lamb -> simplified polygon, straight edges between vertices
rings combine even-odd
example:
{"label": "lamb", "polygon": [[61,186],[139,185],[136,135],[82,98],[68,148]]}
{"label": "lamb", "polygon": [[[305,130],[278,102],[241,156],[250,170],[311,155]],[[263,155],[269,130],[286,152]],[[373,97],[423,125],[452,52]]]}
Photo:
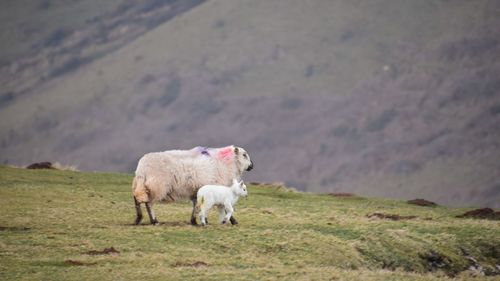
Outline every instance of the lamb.
{"label": "lamb", "polygon": [[245,197],[248,195],[246,186],[242,181],[238,182],[238,180],[234,179],[230,187],[219,185],[206,185],[200,188],[197,193],[197,209],[199,209],[199,215],[201,223],[204,227],[207,223],[207,216],[208,212],[213,206],[217,206],[219,211],[219,222],[225,224],[233,214],[235,205],[240,197]]}
{"label": "lamb", "polygon": [[[253,164],[248,154],[242,147],[228,146],[220,148],[212,148],[198,147],[188,150],[173,150],[161,152],[148,153],[139,160],[132,186],[136,212],[135,224],[139,225],[142,220],[141,203],[145,204],[151,223],[155,226],[158,222],[152,208],[155,202],[173,202],[183,199],[190,199],[194,205],[191,215],[191,224],[196,225],[195,209],[198,189],[204,185],[212,184],[229,186],[234,178],[241,179],[243,172],[252,170]],[[238,223],[232,216],[230,220],[232,224]]]}

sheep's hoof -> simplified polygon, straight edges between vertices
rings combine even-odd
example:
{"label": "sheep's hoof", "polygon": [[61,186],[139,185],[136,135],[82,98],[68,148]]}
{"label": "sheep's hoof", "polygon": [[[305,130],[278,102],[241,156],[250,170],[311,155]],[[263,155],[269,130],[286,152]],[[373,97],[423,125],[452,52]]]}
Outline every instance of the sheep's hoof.
{"label": "sheep's hoof", "polygon": [[142,221],[142,217],[137,217],[135,221],[135,225],[140,225],[141,221]]}
{"label": "sheep's hoof", "polygon": [[157,220],[153,220],[155,221],[151,221],[151,224],[155,226],[160,224],[159,223]]}
{"label": "sheep's hoof", "polygon": [[197,224],[196,218],[191,218],[191,222],[190,220],[191,224],[191,225],[196,226]]}
{"label": "sheep's hoof", "polygon": [[226,224],[226,220],[224,220],[223,219],[222,224]]}
{"label": "sheep's hoof", "polygon": [[238,224],[237,220],[235,218],[231,217],[230,220],[231,224],[234,225]]}

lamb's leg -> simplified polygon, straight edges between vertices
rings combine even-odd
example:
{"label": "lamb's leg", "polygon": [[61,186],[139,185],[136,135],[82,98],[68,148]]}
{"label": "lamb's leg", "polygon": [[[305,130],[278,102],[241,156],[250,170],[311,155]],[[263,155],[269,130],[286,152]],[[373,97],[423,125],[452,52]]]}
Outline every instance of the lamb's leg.
{"label": "lamb's leg", "polygon": [[233,212],[233,206],[232,208],[231,204],[225,204],[225,208],[226,214],[224,221],[222,222],[225,223],[229,220],[230,220],[231,217]]}
{"label": "lamb's leg", "polygon": [[206,210],[202,208],[199,213],[200,221],[200,222],[204,227],[206,224],[206,219],[207,215],[206,214]]}
{"label": "lamb's leg", "polygon": [[160,224],[159,223],[155,216],[154,211],[152,209],[152,204],[151,202],[147,202],[145,203],[146,207],[151,223],[151,224],[156,225]]}
{"label": "lamb's leg", "polygon": [[196,198],[192,198],[191,200],[193,204],[193,206],[191,218],[191,225],[197,225],[196,217],[195,214],[196,210],[197,198],[195,197]]}
{"label": "lamb's leg", "polygon": [[232,216],[231,215],[230,220],[231,224],[234,225],[238,224],[237,220]]}
{"label": "lamb's leg", "polygon": [[224,223],[224,218],[226,214],[225,209],[223,206],[218,206],[219,216],[219,223]]}
{"label": "lamb's leg", "polygon": [[135,225],[139,225],[142,220],[143,216],[142,217],[142,212],[140,204],[134,196],[135,207],[136,209],[136,216]]}

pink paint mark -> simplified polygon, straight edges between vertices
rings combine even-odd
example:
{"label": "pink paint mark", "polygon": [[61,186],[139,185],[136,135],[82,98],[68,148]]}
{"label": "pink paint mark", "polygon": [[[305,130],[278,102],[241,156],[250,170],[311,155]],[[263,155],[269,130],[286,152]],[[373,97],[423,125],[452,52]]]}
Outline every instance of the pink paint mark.
{"label": "pink paint mark", "polygon": [[217,155],[219,160],[222,160],[227,161],[232,159],[234,155],[233,147],[229,146],[230,147],[225,147],[220,149]]}

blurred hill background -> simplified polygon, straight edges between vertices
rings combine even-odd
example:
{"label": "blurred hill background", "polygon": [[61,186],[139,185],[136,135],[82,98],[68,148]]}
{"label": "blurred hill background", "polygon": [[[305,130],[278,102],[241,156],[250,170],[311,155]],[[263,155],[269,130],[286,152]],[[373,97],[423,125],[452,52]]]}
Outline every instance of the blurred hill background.
{"label": "blurred hill background", "polygon": [[299,189],[315,192],[350,192],[362,195],[410,199],[421,197],[448,205],[473,205],[500,207],[500,2],[493,0],[418,0],[272,0],[183,0],[39,0],[9,0],[0,2],[0,161],[6,164],[25,165],[39,161],[57,161],[87,170],[132,172],[141,156],[147,152],[198,146],[221,146],[234,144],[247,148],[256,166],[245,178],[256,181],[282,181]]}

